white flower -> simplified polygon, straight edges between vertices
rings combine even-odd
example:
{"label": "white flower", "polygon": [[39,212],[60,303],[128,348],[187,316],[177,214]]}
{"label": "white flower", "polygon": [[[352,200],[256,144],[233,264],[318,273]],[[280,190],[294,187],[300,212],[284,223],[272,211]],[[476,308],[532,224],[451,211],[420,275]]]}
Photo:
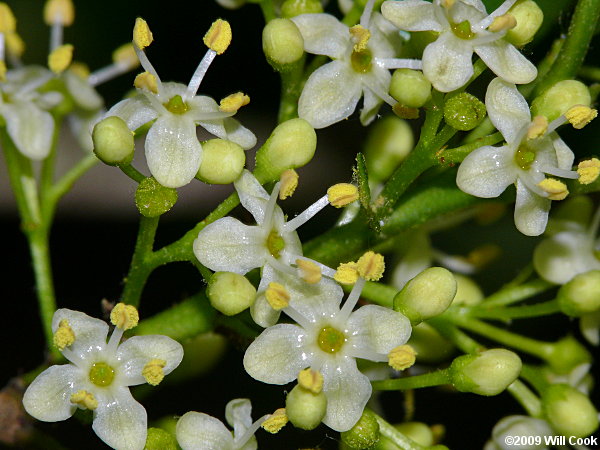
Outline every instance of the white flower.
{"label": "white flower", "polygon": [[147,427],[147,415],[144,407],[133,398],[128,387],[148,382],[155,384],[179,365],[183,356],[183,350],[180,344],[168,337],[159,335],[135,336],[118,345],[125,329],[116,327],[107,343],[108,326],[105,322],[88,316],[83,313],[66,309],[59,309],[54,314],[52,328],[55,334],[55,341],[70,364],[52,366],[43,372],[33,381],[24,394],[23,403],[27,412],[38,420],[50,422],[65,420],[74,414],[78,406],[93,410],[94,416],[92,427],[98,436],[110,447],[122,449],[143,449],[146,441]]}
{"label": "white flower", "polygon": [[503,20],[511,21],[505,15],[517,0],[507,0],[491,14],[487,14],[484,4],[479,0],[434,0],[430,2],[422,0],[385,1],[381,7],[384,17],[404,31],[432,31],[440,33],[438,39],[426,47],[422,58],[424,75],[438,91],[449,92],[464,86],[473,74],[472,55],[474,51],[496,75],[511,83],[522,84],[531,82],[537,75],[537,69],[512,45],[503,39],[509,26],[502,24]]}
{"label": "white flower", "polygon": [[[335,292],[326,287],[320,296],[314,295],[309,299],[301,298],[284,310],[297,324],[279,324],[266,329],[249,347],[244,356],[244,366],[249,375],[258,380],[266,383],[282,385],[293,381],[301,370],[309,367],[321,373],[324,380],[323,391],[327,399],[327,412],[322,422],[337,431],[345,431],[351,428],[361,416],[364,408],[371,395],[372,389],[368,378],[357,369],[355,357],[376,361],[388,361],[388,353],[396,347],[406,343],[411,333],[410,323],[405,316],[390,309],[374,305],[364,306],[352,313],[365,281],[361,278],[355,284],[344,305],[339,308],[343,295],[341,289]],[[323,279],[319,284],[331,281]],[[303,305],[299,310],[295,305]]]}
{"label": "white flower", "polygon": [[[504,137],[508,145],[500,147],[485,146],[477,149],[467,156],[458,169],[457,180],[458,187],[465,192],[478,197],[487,198],[497,197],[512,183],[516,183],[515,225],[523,234],[533,236],[539,235],[545,230],[552,199],[562,199],[568,193],[565,186],[557,180],[546,178],[545,174],[569,178],[577,178],[577,173],[570,171],[575,155],[553,130],[566,121],[563,116],[540,128],[540,123],[532,121],[527,103],[514,85],[497,78],[489,84],[486,96],[486,107],[491,121]],[[560,192],[553,192],[553,185],[547,186],[547,182],[556,183],[559,188],[565,188]]]}
{"label": "white flower", "polygon": [[220,420],[206,414],[192,411],[186,413],[178,420],[176,428],[176,436],[179,444],[183,450],[257,450],[257,444],[254,434],[268,415],[262,417],[253,424],[251,416],[251,404],[249,399],[233,399],[226,405],[226,421],[234,428],[233,435],[223,424]]}
{"label": "white flower", "polygon": [[332,15],[326,14],[302,14],[291,19],[298,27],[304,39],[304,49],[309,53],[328,56],[334,60],[315,70],[307,80],[299,100],[298,114],[315,128],[322,128],[347,118],[354,112],[360,98],[364,96],[364,105],[360,116],[361,124],[368,125],[374,118],[383,101],[393,106],[397,103],[388,93],[391,77],[388,69],[401,68],[421,69],[420,61],[395,59],[395,49],[384,34],[382,23],[384,19],[378,14],[371,15],[374,0],[370,0],[364,10],[359,25],[349,28]]}

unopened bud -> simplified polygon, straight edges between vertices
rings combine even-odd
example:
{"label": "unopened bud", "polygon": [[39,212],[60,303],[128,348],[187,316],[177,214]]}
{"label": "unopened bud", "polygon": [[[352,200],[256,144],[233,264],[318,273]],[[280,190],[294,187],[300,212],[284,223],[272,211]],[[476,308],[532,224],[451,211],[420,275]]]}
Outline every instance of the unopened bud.
{"label": "unopened bud", "polygon": [[533,116],[543,115],[550,121],[555,119],[566,113],[569,109],[575,105],[584,105],[589,106],[591,103],[591,97],[587,86],[576,80],[562,80],[553,85],[540,96],[534,99],[531,108]]}
{"label": "unopened bud", "polygon": [[145,450],[177,450],[178,448],[177,441],[174,435],[160,428],[150,427],[147,433],[146,443],[144,447]]}
{"label": "unopened bud", "polygon": [[463,92],[453,96],[447,100],[444,106],[444,118],[447,124],[458,130],[467,131],[474,129],[486,117],[486,109],[484,104],[474,96],[465,92]]}
{"label": "unopened bud", "polygon": [[132,160],[134,155],[134,134],[120,117],[115,116],[111,116],[102,120],[95,125],[92,134],[92,139],[94,147],[93,150],[97,157],[106,164],[111,165],[129,164]]}
{"label": "unopened bud", "polygon": [[212,139],[202,143],[202,160],[197,174],[197,178],[204,182],[211,184],[229,184],[236,180],[241,174],[244,168],[245,162],[245,153],[242,147],[231,141],[220,139]]}
{"label": "unopened bud", "polygon": [[600,309],[600,274],[600,270],[593,270],[575,276],[573,279],[561,287],[557,296],[561,311],[570,316],[576,317],[596,311]]}
{"label": "unopened bud", "polygon": [[307,430],[311,430],[317,427],[321,422],[326,413],[327,407],[327,399],[325,395],[322,391],[316,394],[304,388],[297,384],[289,393],[286,398],[286,403],[285,410],[290,421],[295,427]]}
{"label": "unopened bud", "polygon": [[269,21],[263,30],[262,37],[263,50],[267,60],[274,69],[280,72],[291,70],[293,63],[297,62],[304,55],[304,40],[298,28],[294,22],[288,19],[283,18],[280,18]]}
{"label": "unopened bud", "polygon": [[341,438],[343,442],[354,449],[361,450],[368,449],[376,444],[379,440],[380,436],[379,425],[375,416],[372,412],[365,410],[356,424],[349,430],[341,433]]}
{"label": "unopened bud", "polygon": [[323,13],[323,8],[321,2],[318,0],[287,0],[282,3],[281,8],[281,16],[285,18],[291,18],[301,14],[318,13]]}
{"label": "unopened bud", "polygon": [[420,422],[403,422],[405,423],[398,424],[394,426],[397,430],[406,436],[422,446],[427,447],[431,447],[434,443],[434,435],[431,429],[427,424]]}
{"label": "unopened bud", "polygon": [[534,37],[541,25],[544,17],[543,12],[534,0],[518,0],[508,12],[516,19],[516,26],[509,30],[505,36],[506,40],[516,46],[521,47],[532,41]]}
{"label": "unopened bud", "polygon": [[466,276],[458,274],[453,274],[457,283],[457,291],[452,303],[454,305],[473,306],[483,301],[484,295],[480,287],[470,278]]}
{"label": "unopened bud", "polygon": [[542,396],[542,408],[546,418],[554,430],[560,434],[565,436],[586,437],[593,433],[598,427],[598,412],[588,397],[576,389],[566,384],[553,384],[548,387]]}
{"label": "unopened bud", "polygon": [[404,68],[395,70],[392,76],[389,92],[392,97],[402,105],[409,108],[420,108],[428,101],[431,95],[431,83],[425,77],[421,71]]}
{"label": "unopened bud", "polygon": [[159,183],[152,176],[141,181],[136,190],[135,197],[135,202],[140,214],[146,217],[157,217],[169,211],[174,206],[177,201],[178,195],[176,189],[170,188],[163,186]]}
{"label": "unopened bud", "polygon": [[582,364],[592,362],[592,356],[580,342],[572,336],[567,336],[554,343],[549,345],[545,359],[552,369],[559,374],[566,374],[570,372],[576,367]]}
{"label": "unopened bud", "polygon": [[252,284],[243,276],[232,272],[215,272],[210,279],[206,291],[207,296],[212,306],[217,310],[227,316],[233,316],[243,311],[252,305],[256,297],[256,290]]}
{"label": "unopened bud", "polygon": [[414,146],[414,140],[413,133],[409,125],[406,121],[395,116],[390,115],[377,121],[373,124],[365,145],[365,155],[369,177],[369,180],[382,181],[386,180],[398,166],[408,155]]}

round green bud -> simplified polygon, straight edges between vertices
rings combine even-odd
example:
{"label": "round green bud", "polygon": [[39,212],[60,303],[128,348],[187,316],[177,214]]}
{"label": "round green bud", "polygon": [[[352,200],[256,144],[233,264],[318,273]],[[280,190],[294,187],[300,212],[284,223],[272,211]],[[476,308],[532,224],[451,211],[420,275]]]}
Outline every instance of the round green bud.
{"label": "round green bud", "polygon": [[531,105],[532,116],[536,116],[540,115],[545,116],[550,122],[562,115],[573,106],[578,105],[590,106],[591,102],[591,97],[588,87],[582,83],[576,80],[564,80],[558,82],[548,89],[540,96],[535,98]]}
{"label": "round green bud", "polygon": [[379,425],[375,415],[366,409],[356,424],[349,430],[341,433],[341,438],[344,443],[354,449],[359,450],[368,449],[374,446],[379,440],[380,436]]}
{"label": "round green bud", "polygon": [[256,290],[252,284],[243,276],[232,272],[215,272],[209,281],[206,292],[211,304],[215,309],[228,316],[231,316],[239,313],[250,307],[253,303],[256,297]]}
{"label": "round green bud", "polygon": [[318,0],[287,0],[282,3],[281,8],[281,16],[284,18],[291,18],[301,14],[314,13],[323,13],[323,8],[321,2]]}
{"label": "round green bud", "polygon": [[515,17],[516,21],[516,27],[509,29],[505,36],[506,40],[516,46],[521,47],[532,41],[537,32],[542,24],[544,16],[543,12],[534,0],[519,0],[510,8],[509,13]]}
{"label": "round green bud", "polygon": [[114,116],[110,116],[100,121],[95,125],[92,133],[93,151],[100,160],[106,164],[111,165],[128,164],[132,161],[134,154],[134,134],[120,117]]}
{"label": "round green bud", "polygon": [[596,311],[600,309],[600,270],[593,270],[575,276],[575,277],[560,288],[557,297],[561,311],[570,316],[576,317]]}
{"label": "round green bud", "polygon": [[568,336],[552,344],[547,344],[547,349],[545,359],[552,369],[559,374],[566,374],[570,372],[576,367],[582,364],[592,362],[592,356],[580,342],[572,336]]}
{"label": "round green bud", "polygon": [[267,60],[272,67],[279,72],[283,72],[291,69],[294,63],[300,60],[304,53],[304,40],[298,28],[294,22],[285,18],[278,18],[272,20],[267,23],[263,30],[262,37],[263,50]]}
{"label": "round green bud", "polygon": [[394,299],[394,310],[398,311],[405,315],[410,320],[413,325],[417,324],[425,320],[443,313],[450,305],[455,296],[457,288],[457,283],[452,273],[445,268],[437,267],[433,267],[425,270],[409,281],[399,293],[397,293]]}
{"label": "round green bud", "polygon": [[284,122],[278,125],[273,131],[267,140],[256,153],[256,166],[254,174],[261,183],[278,180],[282,172],[288,169],[292,169],[304,166],[313,158],[316,148],[316,134],[314,128],[304,119],[296,118]]}
{"label": "round green bud", "polygon": [[365,156],[370,180],[377,181],[383,181],[387,179],[397,167],[408,155],[414,146],[414,138],[411,128],[406,121],[394,116],[388,116],[377,121],[372,127],[365,145]]}
{"label": "round green bud", "polygon": [[395,428],[403,434],[417,443],[428,448],[434,444],[434,437],[433,433],[431,429],[427,424],[420,422],[407,422],[396,425],[395,424]]}
{"label": "round green bud", "polygon": [[548,387],[542,396],[542,409],[547,420],[555,431],[565,436],[586,437],[592,434],[598,427],[598,412],[588,397],[576,389],[567,384],[553,384]]}
{"label": "round green bud", "polygon": [[220,139],[212,139],[202,143],[202,161],[196,177],[202,181],[211,184],[229,184],[236,180],[241,174],[244,168],[245,162],[245,153],[241,146],[231,141]]}
{"label": "round green bud", "polygon": [[323,392],[316,394],[297,385],[287,394],[285,407],[287,417],[294,426],[306,430],[311,430],[315,428],[320,424],[326,413],[327,407],[327,398]]}
{"label": "round green bud", "polygon": [[396,69],[393,73],[389,90],[391,96],[403,106],[411,108],[420,108],[428,101],[431,95],[431,83],[426,79],[421,71],[403,68],[405,69]]}
{"label": "round green bud", "polygon": [[437,363],[449,359],[455,348],[453,344],[445,338],[433,327],[426,323],[421,323],[413,327],[411,335],[408,343],[416,352],[417,361],[423,363]]}
{"label": "round green bud", "polygon": [[178,448],[177,441],[174,435],[160,428],[152,427],[148,429],[146,443],[144,449],[147,450],[177,450]]}
{"label": "round green bud", "polygon": [[444,118],[447,124],[458,130],[467,131],[474,129],[486,117],[486,109],[484,104],[474,96],[466,92],[462,92],[447,99],[444,108]]}
{"label": "round green bud", "polygon": [[473,306],[483,301],[484,295],[480,287],[470,278],[466,276],[458,274],[453,274],[457,283],[457,291],[452,303],[454,305]]}
{"label": "round green bud", "polygon": [[479,395],[490,396],[497,395],[506,389],[509,385],[515,381],[521,372],[522,364],[521,360],[517,354],[505,349],[500,348],[487,350],[477,354],[464,355],[455,359],[450,367],[451,381],[454,387],[461,392],[471,392]]}
{"label": "round green bud", "polygon": [[169,211],[174,206],[178,199],[178,195],[176,189],[164,187],[152,177],[144,179],[137,187],[135,195],[135,202],[140,214],[146,217],[157,217]]}

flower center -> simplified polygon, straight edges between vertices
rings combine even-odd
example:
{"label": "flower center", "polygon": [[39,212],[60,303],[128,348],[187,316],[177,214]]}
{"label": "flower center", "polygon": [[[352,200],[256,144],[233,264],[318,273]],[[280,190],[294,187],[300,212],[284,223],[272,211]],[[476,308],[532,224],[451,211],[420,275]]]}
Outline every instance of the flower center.
{"label": "flower center", "polygon": [[344,333],[330,326],[328,326],[321,329],[318,336],[317,340],[319,348],[325,352],[330,354],[336,353],[340,351],[346,341],[346,337]]}
{"label": "flower center", "polygon": [[98,362],[93,364],[90,370],[89,374],[89,378],[91,382],[97,386],[104,387],[109,386],[113,381],[115,376],[115,372],[113,368],[109,365],[103,362]]}
{"label": "flower center", "polygon": [[269,234],[266,240],[266,245],[269,252],[274,258],[278,259],[282,250],[283,250],[285,246],[285,242],[281,236],[273,229]]}
{"label": "flower center", "polygon": [[520,145],[515,154],[515,162],[521,169],[525,170],[529,170],[532,164],[535,160],[536,156],[535,150],[526,145]]}
{"label": "flower center", "polygon": [[356,51],[354,50],[351,55],[351,63],[352,67],[356,72],[361,73],[366,73],[370,71],[372,66],[372,61],[373,57],[371,51],[368,49],[362,49],[364,50]]}
{"label": "flower center", "polygon": [[458,37],[465,40],[470,40],[476,37],[476,34],[472,32],[470,23],[467,19],[457,24],[452,24],[451,27],[452,32]]}
{"label": "flower center", "polygon": [[165,108],[170,112],[174,114],[185,114],[188,110],[188,105],[185,103],[180,95],[176,95],[170,99],[166,104],[164,104]]}

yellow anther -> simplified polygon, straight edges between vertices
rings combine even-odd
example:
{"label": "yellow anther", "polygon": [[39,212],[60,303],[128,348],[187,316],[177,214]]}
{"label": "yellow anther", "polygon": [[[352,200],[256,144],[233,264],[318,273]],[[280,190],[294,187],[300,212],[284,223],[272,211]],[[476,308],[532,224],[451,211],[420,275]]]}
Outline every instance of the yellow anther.
{"label": "yellow anther", "polygon": [[339,208],[347,205],[355,201],[359,198],[358,189],[357,187],[351,184],[347,183],[340,183],[330,187],[327,192],[329,202],[333,207]]}
{"label": "yellow anther", "polygon": [[121,64],[126,65],[129,69],[133,69],[139,66],[140,64],[139,60],[136,54],[132,43],[127,43],[122,45],[115,50],[112,55],[112,59],[115,64]]}
{"label": "yellow anther", "polygon": [[369,30],[360,25],[356,25],[348,29],[355,43],[354,47],[354,51],[357,52],[363,51],[367,48],[367,44],[369,40],[371,35]]}
{"label": "yellow anther", "polygon": [[298,379],[298,383],[302,388],[311,392],[314,394],[318,394],[322,391],[323,385],[323,377],[320,372],[308,368],[299,372]]}
{"label": "yellow anther", "polygon": [[360,276],[365,279],[369,281],[377,281],[382,277],[385,267],[384,259],[382,255],[371,251],[367,251],[357,262],[357,270]]}
{"label": "yellow anther", "polygon": [[148,384],[156,386],[162,381],[164,377],[164,373],[163,369],[166,365],[166,361],[159,359],[153,359],[145,365],[142,371],[142,375]]}
{"label": "yellow anther", "polygon": [[4,60],[0,60],[0,81],[2,82],[6,80],[7,67],[5,62]]}
{"label": "yellow anther", "polygon": [[334,279],[339,283],[348,285],[356,283],[359,277],[359,275],[356,262],[350,262],[348,263],[343,263],[339,265],[335,274]]}
{"label": "yellow anther", "polygon": [[9,53],[17,57],[21,57],[25,50],[25,44],[19,34],[15,32],[10,33],[6,33],[5,36],[6,46]]}
{"label": "yellow anther", "polygon": [[321,269],[318,265],[311,261],[303,259],[297,259],[296,262],[297,267],[300,269],[302,279],[306,282],[310,284],[316,284],[321,280],[322,276]]}
{"label": "yellow anther", "polygon": [[288,169],[283,172],[280,177],[280,184],[279,199],[284,200],[287,198],[292,196],[296,189],[298,185],[299,176],[296,171],[292,169]]}
{"label": "yellow anther", "polygon": [[450,9],[454,4],[457,1],[455,0],[442,0],[442,6],[446,8],[446,9]]}
{"label": "yellow anther", "polygon": [[268,302],[273,309],[277,310],[281,310],[289,305],[290,295],[286,288],[282,284],[275,282],[271,282],[265,292],[265,296]]}
{"label": "yellow anther", "polygon": [[477,268],[482,268],[499,257],[502,251],[498,245],[492,244],[485,244],[481,246],[476,248],[469,253],[466,258],[468,262]]}
{"label": "yellow anther", "polygon": [[159,93],[158,92],[158,87],[157,82],[155,76],[148,72],[144,72],[137,75],[134,81],[134,86],[139,89],[147,90],[155,94]]}
{"label": "yellow anther", "polygon": [[153,41],[153,36],[151,31],[146,21],[139,17],[136,20],[133,31],[133,42],[137,47],[138,49],[142,50],[149,46]]}
{"label": "yellow anther", "polygon": [[545,134],[547,130],[548,126],[548,119],[544,116],[539,115],[534,117],[528,129],[527,134],[527,139],[532,140],[530,139],[535,139]]}
{"label": "yellow anther", "polygon": [[15,17],[10,8],[6,3],[2,2],[0,4],[0,33],[10,33],[16,31],[16,21]]}
{"label": "yellow anther", "polygon": [[138,325],[139,319],[139,315],[137,309],[133,306],[122,303],[118,303],[112,310],[110,316],[111,321],[113,325],[124,330],[128,330],[133,328]]}
{"label": "yellow anther", "polygon": [[577,171],[579,175],[579,183],[585,185],[590,184],[596,180],[600,174],[600,160],[596,158],[591,158],[593,159],[581,161],[578,165]]}
{"label": "yellow anther", "polygon": [[568,196],[569,192],[566,185],[562,182],[556,179],[550,178],[546,178],[536,185],[548,194],[548,199],[553,200],[562,200]]}
{"label": "yellow anther", "polygon": [[75,13],[74,6],[71,0],[48,0],[45,5],[44,10],[44,20],[47,25],[51,25],[56,23],[60,23],[64,26],[69,26],[73,24]]}
{"label": "yellow anther", "polygon": [[570,108],[565,114],[566,119],[572,124],[574,128],[578,129],[582,128],[592,121],[598,114],[596,110],[584,105],[577,105]]}
{"label": "yellow anther", "polygon": [[89,77],[90,73],[89,67],[84,63],[80,62],[73,62],[69,68],[69,71],[76,74],[76,75],[85,80]]}
{"label": "yellow anther", "polygon": [[228,22],[222,19],[217,19],[211,26],[207,33],[205,35],[203,41],[206,46],[220,55],[227,49],[231,42],[232,36],[231,26]]}
{"label": "yellow anther", "polygon": [[72,61],[74,46],[70,44],[65,44],[58,47],[49,54],[48,59],[48,66],[54,73],[59,74],[66,70]]}
{"label": "yellow anther", "polygon": [[417,354],[413,347],[409,345],[405,344],[406,345],[401,345],[391,350],[388,355],[388,364],[394,369],[399,371],[404,370],[410,367],[415,363]]}
{"label": "yellow anther", "polygon": [[64,348],[69,346],[74,343],[75,339],[75,334],[73,330],[66,319],[62,319],[59,323],[58,329],[56,331],[53,336],[53,343],[61,352]]}
{"label": "yellow anther", "polygon": [[515,17],[511,14],[507,13],[507,14],[502,15],[495,18],[492,23],[488,28],[488,31],[493,32],[498,32],[508,30],[516,27],[517,21]]}
{"label": "yellow anther", "polygon": [[249,96],[241,92],[237,92],[228,96],[224,98],[220,101],[219,109],[224,112],[230,113],[231,112],[236,112],[242,107],[246,105],[250,102]]}
{"label": "yellow anther", "polygon": [[80,390],[70,396],[70,402],[76,404],[81,407],[90,410],[94,410],[98,407],[98,403],[93,394],[84,390]]}
{"label": "yellow anther", "polygon": [[261,427],[268,432],[272,434],[276,434],[287,424],[289,420],[287,416],[285,408],[279,408],[262,423]]}

